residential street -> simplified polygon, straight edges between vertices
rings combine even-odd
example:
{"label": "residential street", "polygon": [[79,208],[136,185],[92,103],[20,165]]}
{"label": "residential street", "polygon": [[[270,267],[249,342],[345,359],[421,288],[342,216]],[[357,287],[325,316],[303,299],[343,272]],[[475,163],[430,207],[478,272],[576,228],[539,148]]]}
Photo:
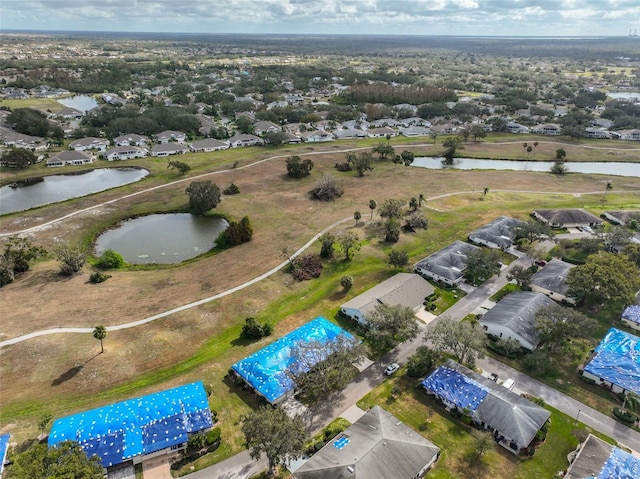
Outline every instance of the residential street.
{"label": "residential street", "polygon": [[[578,416],[580,422],[615,439],[621,444],[636,451],[640,451],[640,434],[632,430],[611,418],[491,358],[477,360],[477,365],[484,370],[485,375],[494,372],[502,379],[511,378],[515,380],[516,391],[525,392],[543,399],[549,405],[574,418]],[[422,333],[414,340],[403,343],[379,361],[372,364],[358,375],[344,390],[334,393],[324,401],[305,412],[303,416],[309,432],[313,434],[342,414],[385,379],[384,369],[389,363],[396,362],[403,365],[422,343]],[[507,283],[507,273],[517,263],[528,265],[526,258],[521,257],[502,270],[499,275],[471,292],[446,311],[445,315],[459,320],[472,312]],[[248,453],[244,452],[233,458],[189,476],[198,479],[235,479],[248,478],[258,470],[243,461],[250,459]],[[423,331],[430,326],[420,325]]]}

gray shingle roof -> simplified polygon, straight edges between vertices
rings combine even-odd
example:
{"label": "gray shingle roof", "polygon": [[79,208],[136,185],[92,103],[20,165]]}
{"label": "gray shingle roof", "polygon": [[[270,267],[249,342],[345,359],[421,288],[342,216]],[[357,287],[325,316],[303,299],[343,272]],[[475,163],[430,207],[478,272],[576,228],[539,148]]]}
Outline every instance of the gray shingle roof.
{"label": "gray shingle roof", "polygon": [[364,314],[372,312],[378,304],[396,305],[400,304],[416,310],[422,304],[425,298],[433,292],[435,288],[428,282],[419,275],[410,273],[399,273],[343,304],[341,308],[351,308],[360,310]]}
{"label": "gray shingle roof", "polygon": [[582,209],[551,209],[549,210],[535,210],[534,213],[540,217],[544,218],[548,223],[560,225],[571,224],[582,224],[586,225],[593,224],[601,224],[603,220]]}
{"label": "gray shingle roof", "polygon": [[625,224],[634,219],[637,221],[640,221],[640,210],[622,210],[618,211],[608,211],[605,213],[607,217],[615,218],[616,221],[620,224]]}
{"label": "gray shingle roof", "polygon": [[581,447],[574,461],[568,469],[564,479],[582,479],[592,477],[597,477],[611,454],[614,446],[609,444],[590,434]]}
{"label": "gray shingle roof", "polygon": [[496,244],[503,248],[509,248],[513,243],[515,236],[512,231],[513,227],[523,224],[523,221],[504,216],[502,216],[488,224],[480,227],[469,234],[469,239],[474,242],[476,238]]}
{"label": "gray shingle roof", "polygon": [[418,262],[415,266],[432,272],[437,275],[448,279],[454,281],[462,276],[464,270],[467,266],[467,253],[480,248],[476,246],[458,240],[453,243]]}
{"label": "gray shingle roof", "polygon": [[[365,479],[378,478],[413,479],[428,464],[434,461],[440,452],[439,448],[379,406],[375,406],[343,433],[332,440],[293,473],[295,479]],[[349,440],[340,450],[333,443],[342,436]]]}
{"label": "gray shingle roof", "polygon": [[565,296],[568,290],[568,287],[565,283],[566,278],[570,270],[575,266],[560,260],[553,259],[531,277],[531,284]]}
{"label": "gray shingle roof", "polygon": [[507,295],[482,317],[479,322],[483,325],[501,325],[512,331],[516,336],[524,339],[532,344],[537,345],[539,341],[537,331],[535,327],[535,316],[541,308],[552,305],[553,301],[543,294],[535,292],[525,291],[518,291]]}

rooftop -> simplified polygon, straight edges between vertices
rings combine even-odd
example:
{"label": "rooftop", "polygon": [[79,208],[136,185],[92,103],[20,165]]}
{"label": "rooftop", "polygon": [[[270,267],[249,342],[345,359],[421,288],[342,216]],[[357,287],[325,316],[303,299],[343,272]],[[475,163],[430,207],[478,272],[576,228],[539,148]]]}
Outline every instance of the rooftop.
{"label": "rooftop", "polygon": [[630,479],[640,477],[640,459],[637,458],[619,448],[607,443],[593,435],[589,434],[567,471],[564,479]]}
{"label": "rooftop", "polygon": [[640,394],[640,338],[612,327],[607,333],[595,350],[595,355],[588,364],[584,367],[584,371],[634,393]]}
{"label": "rooftop", "polygon": [[566,295],[568,288],[565,282],[567,276],[570,270],[574,265],[556,259],[552,259],[531,277],[531,284],[562,295]]}

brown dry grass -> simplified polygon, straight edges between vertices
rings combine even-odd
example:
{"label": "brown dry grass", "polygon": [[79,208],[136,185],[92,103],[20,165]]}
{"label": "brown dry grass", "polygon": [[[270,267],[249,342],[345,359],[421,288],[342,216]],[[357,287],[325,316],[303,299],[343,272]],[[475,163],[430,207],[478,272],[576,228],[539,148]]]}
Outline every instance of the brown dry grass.
{"label": "brown dry grass", "polygon": [[[343,160],[343,153],[313,156],[316,166],[311,177],[297,182],[284,178],[284,160],[269,161],[244,169],[230,170],[211,177],[219,186],[234,182],[242,189],[240,195],[225,198],[219,209],[236,217],[249,214],[256,232],[251,243],[184,265],[157,270],[112,272],[113,277],[100,285],[88,284],[88,272],[66,280],[56,275],[57,264],[51,260],[40,262],[27,275],[0,290],[1,340],[49,327],[112,325],[138,320],[229,289],[265,272],[283,261],[282,249],[295,250],[327,225],[361,211],[365,220],[369,218],[368,200],[416,196],[422,192],[427,198],[464,190],[474,194],[446,197],[427,204],[441,211],[461,211],[472,205],[482,205],[465,217],[457,229],[467,231],[500,214],[513,213],[519,201],[523,201],[521,215],[536,204],[536,196],[503,194],[497,190],[527,190],[555,192],[601,192],[609,179],[617,188],[640,192],[640,179],[584,175],[554,176],[544,173],[435,171],[380,164],[364,178],[334,172],[333,163]],[[110,333],[105,343],[105,355],[96,355],[100,347],[89,334],[60,334],[40,338],[3,348],[0,369],[0,404],[5,408],[18,403],[21,411],[42,410],[43,402],[54,398],[56,412],[65,411],[65,401],[73,399],[74,410],[86,403],[107,402],[115,398],[103,395],[117,386],[116,398],[128,397],[125,386],[135,378],[176,364],[197,353],[206,342],[246,316],[257,315],[279,297],[305,292],[305,285],[291,283],[287,275],[279,274],[236,294],[137,328]],[[96,226],[143,210],[175,207],[185,203],[184,182],[118,202],[63,221],[32,235],[33,241],[48,248],[59,242],[80,243]],[[220,386],[229,365],[260,347],[260,343],[234,347],[194,370],[161,381],[163,388],[202,377]],[[15,216],[3,221],[2,231],[38,224],[84,206],[98,204],[123,193],[112,191]],[[324,172],[341,178],[346,194],[333,204],[309,201],[307,192]],[[337,293],[312,306],[311,310],[285,316],[276,326],[276,337],[341,303],[343,296]],[[362,247],[361,255],[381,255],[377,239]],[[33,432],[33,417],[20,424],[24,435]],[[428,238],[439,232],[450,234],[443,226],[432,223]],[[490,187],[489,197],[480,204],[482,188]],[[556,195],[559,205],[572,196]],[[432,221],[437,221],[442,214],[432,210]],[[136,386],[136,393],[155,388]],[[140,185],[126,187],[125,192],[140,189]],[[0,418],[3,430],[9,427],[5,418]],[[357,286],[365,289],[366,277]],[[434,239],[430,239],[422,247],[427,249]],[[637,192],[633,201],[640,202]]]}

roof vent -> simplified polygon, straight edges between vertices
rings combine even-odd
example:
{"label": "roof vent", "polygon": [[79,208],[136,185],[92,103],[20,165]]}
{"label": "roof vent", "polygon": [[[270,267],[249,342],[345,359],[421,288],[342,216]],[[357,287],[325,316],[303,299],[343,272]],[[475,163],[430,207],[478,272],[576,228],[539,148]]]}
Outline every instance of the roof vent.
{"label": "roof vent", "polygon": [[347,469],[350,473],[354,473],[354,468],[352,466],[348,466]]}

